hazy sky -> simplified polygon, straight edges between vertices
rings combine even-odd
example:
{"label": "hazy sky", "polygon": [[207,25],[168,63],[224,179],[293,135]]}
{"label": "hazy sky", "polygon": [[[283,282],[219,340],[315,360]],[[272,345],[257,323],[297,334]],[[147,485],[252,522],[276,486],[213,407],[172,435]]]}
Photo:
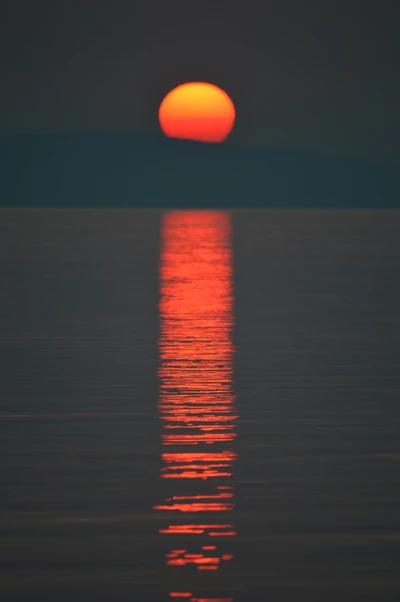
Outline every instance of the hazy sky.
{"label": "hazy sky", "polygon": [[400,37],[398,33],[400,6],[399,1],[259,0],[229,1],[161,0],[122,1],[86,0],[0,0],[1,89],[0,108],[0,132],[88,130],[158,131],[157,108],[164,94],[181,82],[200,79],[220,85],[230,94],[237,108],[237,123],[231,141],[289,147],[319,148],[400,159],[400,79],[399,75]]}

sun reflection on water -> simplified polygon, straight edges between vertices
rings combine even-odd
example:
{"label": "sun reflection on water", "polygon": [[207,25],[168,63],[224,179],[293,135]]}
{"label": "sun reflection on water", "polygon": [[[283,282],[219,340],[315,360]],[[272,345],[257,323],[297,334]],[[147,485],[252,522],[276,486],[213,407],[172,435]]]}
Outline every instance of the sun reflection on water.
{"label": "sun reflection on water", "polygon": [[[167,449],[161,454],[162,464],[160,475],[170,487],[170,493],[155,509],[168,515],[168,524],[158,532],[184,542],[180,548],[172,549],[166,554],[165,563],[172,567],[194,567],[200,571],[216,571],[234,556],[227,552],[223,543],[228,538],[236,535],[236,527],[230,520],[216,520],[217,513],[229,513],[235,509],[234,489],[232,482],[233,464],[237,456],[229,447],[236,437],[235,426],[237,415],[234,405],[232,360],[234,351],[232,340],[233,316],[231,226],[229,213],[216,211],[171,211],[163,215],[160,272],[160,377],[159,416],[163,422],[162,445]],[[192,592],[174,591],[169,594],[171,598],[187,599],[191,602],[233,602],[233,598],[212,598],[196,597]],[[213,545],[205,545],[208,537],[214,538]],[[179,585],[180,573],[175,580]],[[187,520],[179,519],[183,515]]]}

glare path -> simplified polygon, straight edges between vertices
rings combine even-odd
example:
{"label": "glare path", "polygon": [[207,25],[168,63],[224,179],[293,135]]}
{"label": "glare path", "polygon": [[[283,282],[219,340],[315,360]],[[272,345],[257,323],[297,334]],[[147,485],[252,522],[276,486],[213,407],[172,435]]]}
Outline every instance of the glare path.
{"label": "glare path", "polygon": [[[228,519],[235,507],[235,496],[232,479],[236,453],[230,448],[236,437],[235,424],[238,417],[234,406],[233,381],[233,346],[232,339],[233,317],[231,227],[229,213],[216,211],[172,211],[164,214],[162,226],[162,243],[160,267],[160,339],[159,343],[160,363],[159,371],[160,387],[158,409],[163,425],[160,477],[169,488],[167,497],[153,508],[166,516],[166,525],[158,531],[174,538],[174,547],[166,555],[164,563],[178,571],[174,582],[179,586],[181,571],[190,566],[202,572],[217,571],[234,557],[226,548],[226,542],[236,534],[236,526]],[[234,602],[232,597],[203,598],[177,587],[169,593],[170,598],[183,599],[193,602]],[[188,536],[194,540],[188,547]],[[214,540],[208,545],[207,538]]]}

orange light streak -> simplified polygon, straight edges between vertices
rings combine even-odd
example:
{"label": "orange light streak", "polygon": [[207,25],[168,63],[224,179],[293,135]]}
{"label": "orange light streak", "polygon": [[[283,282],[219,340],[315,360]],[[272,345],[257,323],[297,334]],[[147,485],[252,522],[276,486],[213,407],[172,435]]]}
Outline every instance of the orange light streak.
{"label": "orange light streak", "polygon": [[[196,534],[207,534],[207,531],[218,529],[219,531],[211,531],[215,536],[215,533],[222,535],[228,534],[231,535],[236,533],[232,531],[220,531],[225,529],[232,529],[233,525],[226,525],[212,524],[208,525],[200,524],[186,524],[184,525],[171,525],[166,529],[160,529],[159,532],[166,534],[185,534],[189,533]],[[173,552],[177,552],[175,549]]]}
{"label": "orange light streak", "polygon": [[188,471],[184,473],[180,473],[165,475],[161,475],[161,478],[170,478],[197,479],[201,479],[206,480],[210,478],[223,477],[231,476],[230,472],[207,471],[199,472]]}
{"label": "orange light streak", "polygon": [[170,435],[162,435],[162,441],[163,445],[177,445],[181,444],[190,445],[196,445],[200,443],[212,444],[216,442],[228,442],[233,441],[236,437],[235,433],[230,434],[220,433],[216,433],[214,434],[198,434],[196,435],[192,434]]}
{"label": "orange light streak", "polygon": [[158,505],[154,506],[154,509],[159,510],[165,510],[185,512],[201,512],[210,511],[214,512],[221,511],[228,511],[233,510],[235,504],[231,503],[230,504],[206,503],[190,503],[188,504],[180,504],[162,505]]}
{"label": "orange light streak", "polygon": [[[160,534],[176,536],[231,537],[236,535],[235,525],[196,521],[195,516],[205,513],[230,512],[235,508],[233,485],[217,483],[219,479],[228,484],[233,474],[232,466],[238,455],[228,447],[236,438],[236,421],[238,417],[234,404],[235,400],[232,386],[234,349],[231,338],[233,324],[232,267],[229,214],[217,211],[175,211],[164,214],[162,230],[162,247],[160,269],[160,377],[159,416],[165,426],[161,437],[163,447],[172,449],[161,454],[163,464],[159,476],[181,486],[176,493],[165,498],[163,503],[153,506],[156,511],[193,514],[193,522],[185,524],[172,524],[159,530]],[[218,545],[206,546],[200,544],[195,550],[173,550],[165,556],[166,565],[174,567],[196,566],[198,570],[217,570],[221,564],[232,560],[233,555],[218,551]],[[170,597],[190,598],[190,602],[233,602],[233,598],[196,598],[186,592],[171,592]],[[196,483],[204,490],[182,492],[185,481]]]}
{"label": "orange light streak", "polygon": [[203,453],[195,452],[163,453],[161,457],[164,461],[168,463],[177,462],[187,462],[191,463],[201,461],[208,462],[206,463],[213,462],[223,460],[232,461],[238,456],[234,453],[229,451],[223,451],[221,452],[211,452]]}
{"label": "orange light streak", "polygon": [[[230,467],[230,464],[226,463],[220,463],[222,464],[215,463],[217,464],[212,464],[213,468],[218,467]],[[206,467],[202,465],[192,464],[190,466],[191,469],[203,469]],[[173,467],[173,470],[185,469],[188,467],[185,465],[177,465]],[[163,467],[162,470],[163,471],[170,469],[169,467]],[[229,475],[230,477],[230,473],[228,473]],[[193,470],[189,471],[192,472],[192,471]]]}
{"label": "orange light streak", "polygon": [[199,499],[217,499],[228,498],[232,498],[234,494],[230,493],[220,493],[222,494],[212,495],[205,495],[183,496],[173,496],[172,499],[175,500]]}

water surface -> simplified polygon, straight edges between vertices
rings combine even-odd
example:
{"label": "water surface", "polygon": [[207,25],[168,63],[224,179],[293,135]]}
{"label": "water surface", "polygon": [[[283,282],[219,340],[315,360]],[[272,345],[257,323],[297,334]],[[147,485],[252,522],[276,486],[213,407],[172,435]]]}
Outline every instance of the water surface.
{"label": "water surface", "polygon": [[399,486],[400,300],[400,212],[367,211],[242,211],[172,212],[1,209],[0,268],[4,287],[0,302],[1,356],[2,535],[0,588],[4,600],[139,600],[144,602],[180,599],[208,601],[289,600],[397,600],[400,594],[397,572],[400,556]]}

